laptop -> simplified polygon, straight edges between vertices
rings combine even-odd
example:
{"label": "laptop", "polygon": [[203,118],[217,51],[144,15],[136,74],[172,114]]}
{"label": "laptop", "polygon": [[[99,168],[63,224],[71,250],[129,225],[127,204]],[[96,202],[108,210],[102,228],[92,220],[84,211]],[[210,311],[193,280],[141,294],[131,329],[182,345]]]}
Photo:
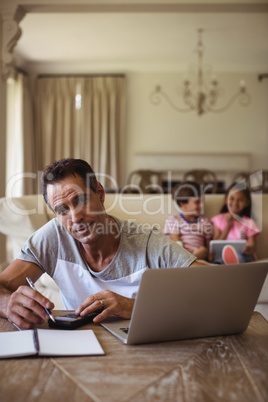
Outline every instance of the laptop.
{"label": "laptop", "polygon": [[220,261],[222,257],[222,253],[223,249],[226,245],[231,245],[235,250],[237,254],[238,255],[242,253],[246,247],[246,240],[214,240],[210,241],[210,251],[214,256],[214,260],[216,261]]}
{"label": "laptop", "polygon": [[100,324],[127,345],[136,344],[178,340],[240,333],[246,330],[268,271],[268,262],[255,262],[251,263],[228,265],[217,265],[183,268],[148,269],[143,274],[133,310],[131,319],[127,320],[114,316],[104,321]]}

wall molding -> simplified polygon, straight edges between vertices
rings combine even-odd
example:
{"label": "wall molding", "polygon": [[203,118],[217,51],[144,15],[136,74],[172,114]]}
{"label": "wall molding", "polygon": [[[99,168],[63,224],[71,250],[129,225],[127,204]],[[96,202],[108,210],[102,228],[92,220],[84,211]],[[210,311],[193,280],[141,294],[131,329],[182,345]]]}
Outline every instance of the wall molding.
{"label": "wall molding", "polygon": [[135,170],[139,169],[160,170],[170,171],[173,178],[181,178],[185,172],[194,169],[206,169],[211,170],[217,175],[218,179],[223,180],[228,183],[231,181],[235,173],[245,171],[251,171],[251,154],[239,152],[238,153],[216,152],[136,152],[134,155]]}
{"label": "wall molding", "polygon": [[13,74],[16,66],[13,54],[13,50],[18,41],[21,36],[22,32],[19,26],[20,22],[26,14],[24,9],[21,5],[16,7],[11,7],[3,11],[2,12],[2,56],[1,54],[2,62],[2,73],[5,79],[6,78]]}
{"label": "wall molding", "polygon": [[243,170],[248,171],[251,167],[251,157],[250,153],[212,152],[136,152],[135,157],[136,165],[143,169],[161,169],[163,168],[173,170],[180,170],[184,171],[190,169],[210,169],[216,171],[230,171]]}
{"label": "wall molding", "polygon": [[236,2],[223,1],[217,5],[211,0],[206,3],[191,2],[176,0],[169,2],[158,0],[159,1],[150,0],[144,3],[139,0],[132,0],[130,4],[125,4],[124,0],[109,0],[106,2],[100,2],[97,0],[82,0],[78,3],[74,0],[58,0],[55,4],[55,0],[9,0],[9,6],[0,4],[0,11],[2,19],[2,55],[3,75],[5,78],[14,72],[15,66],[15,62],[13,54],[13,50],[22,34],[19,24],[26,13],[51,13],[68,12],[72,13],[77,12],[144,12],[151,12],[158,13],[167,12],[192,13],[203,12],[248,13],[257,12],[268,13],[268,4],[261,1],[250,0],[246,3],[238,1]]}

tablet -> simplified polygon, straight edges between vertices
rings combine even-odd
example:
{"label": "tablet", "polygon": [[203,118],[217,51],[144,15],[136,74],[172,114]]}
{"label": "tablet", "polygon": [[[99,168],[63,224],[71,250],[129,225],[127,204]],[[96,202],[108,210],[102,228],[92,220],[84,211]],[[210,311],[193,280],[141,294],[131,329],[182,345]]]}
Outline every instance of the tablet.
{"label": "tablet", "polygon": [[221,260],[222,255],[222,251],[224,247],[224,246],[229,245],[234,246],[232,247],[236,250],[237,254],[241,254],[246,247],[246,240],[214,240],[210,241],[210,253],[214,255],[214,260]]}

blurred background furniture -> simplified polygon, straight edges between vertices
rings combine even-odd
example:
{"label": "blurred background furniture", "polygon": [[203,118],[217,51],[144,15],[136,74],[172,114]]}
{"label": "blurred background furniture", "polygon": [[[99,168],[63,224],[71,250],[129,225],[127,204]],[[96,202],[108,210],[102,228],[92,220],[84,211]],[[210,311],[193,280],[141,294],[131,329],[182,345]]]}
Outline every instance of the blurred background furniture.
{"label": "blurred background furniture", "polygon": [[240,182],[244,180],[246,185],[250,190],[251,191],[260,191],[264,193],[268,193],[268,171],[266,170],[260,170],[256,171],[244,171],[236,173],[233,178],[233,182],[237,183]]}
{"label": "blurred background furniture", "polygon": [[204,187],[204,193],[216,193],[217,191],[217,178],[214,172],[213,172],[209,170],[200,169],[196,169],[196,170],[187,171],[184,175],[183,177],[183,181],[194,181]]}
{"label": "blurred background furniture", "polygon": [[221,194],[225,193],[227,187],[232,183],[236,183],[244,180],[247,187],[253,192],[260,191],[264,193],[268,193],[268,170],[250,171],[244,171],[236,172],[229,177],[229,180],[226,181],[218,177],[214,171],[207,169],[192,169],[187,171],[177,170],[165,170],[143,169],[139,169],[131,172],[128,177],[126,185],[120,189],[106,189],[106,192],[136,193],[151,194],[172,193],[175,186],[185,181],[194,181],[203,186],[203,190],[204,194],[215,193]]}
{"label": "blurred background furniture", "polygon": [[123,192],[138,193],[143,192],[141,193],[147,194],[158,193],[162,193],[162,188],[161,177],[162,173],[154,170],[144,170],[136,170],[130,173],[127,181],[127,185]]}
{"label": "blurred background furniture", "polygon": [[214,172],[209,170],[199,169],[187,171],[173,170],[164,170],[142,169],[131,171],[128,177],[126,186],[119,192],[124,193],[138,193],[149,194],[172,193],[175,186],[176,186],[184,181],[194,181],[203,186],[204,193],[225,193],[225,182],[219,180]]}

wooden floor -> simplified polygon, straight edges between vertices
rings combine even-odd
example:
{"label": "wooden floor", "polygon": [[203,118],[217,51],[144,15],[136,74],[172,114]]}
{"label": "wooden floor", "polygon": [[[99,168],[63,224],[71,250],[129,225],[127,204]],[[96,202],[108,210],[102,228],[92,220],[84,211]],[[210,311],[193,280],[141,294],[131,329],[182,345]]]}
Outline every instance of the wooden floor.
{"label": "wooden floor", "polygon": [[[46,358],[35,357],[0,360],[0,402],[36,401],[40,402],[113,401],[177,401],[200,402],[219,401],[264,402],[268,401],[268,324],[261,314],[254,312],[247,331],[238,335],[133,346],[124,345],[102,327],[92,324],[82,328],[93,328],[105,352],[105,356]],[[14,330],[13,325],[0,318],[0,331]]]}

